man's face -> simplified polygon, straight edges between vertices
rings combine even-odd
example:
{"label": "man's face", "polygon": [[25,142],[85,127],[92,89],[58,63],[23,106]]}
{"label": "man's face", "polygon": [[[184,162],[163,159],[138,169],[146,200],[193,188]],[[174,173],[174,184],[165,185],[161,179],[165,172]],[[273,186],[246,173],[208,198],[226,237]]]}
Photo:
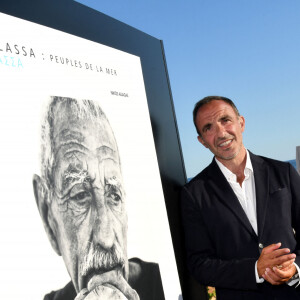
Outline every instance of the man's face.
{"label": "man's face", "polygon": [[68,108],[60,106],[57,110],[54,125],[53,141],[55,162],[53,171],[54,185],[50,207],[50,213],[53,219],[52,227],[57,240],[58,246],[77,292],[86,287],[89,280],[96,274],[100,274],[113,269],[121,270],[125,279],[128,275],[127,244],[127,215],[125,209],[125,197],[123,187],[117,146],[110,126],[106,120],[101,119],[97,122],[89,120],[77,118]]}
{"label": "man's face", "polygon": [[207,148],[220,160],[231,160],[238,156],[243,146],[242,135],[245,125],[245,121],[242,116],[238,116],[232,107],[222,100],[214,100],[200,108],[196,117],[196,123],[198,130],[202,136],[198,136],[198,140]]}

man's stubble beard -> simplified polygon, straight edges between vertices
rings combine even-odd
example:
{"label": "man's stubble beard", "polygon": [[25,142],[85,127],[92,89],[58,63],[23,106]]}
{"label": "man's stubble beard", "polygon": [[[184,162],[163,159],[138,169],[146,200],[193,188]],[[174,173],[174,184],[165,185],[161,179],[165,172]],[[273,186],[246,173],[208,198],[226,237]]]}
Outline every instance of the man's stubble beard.
{"label": "man's stubble beard", "polygon": [[226,157],[223,156],[218,154],[219,153],[215,154],[216,159],[217,158],[221,158],[220,159],[228,161],[233,159],[237,157],[243,148],[243,142],[238,149],[232,156]]}

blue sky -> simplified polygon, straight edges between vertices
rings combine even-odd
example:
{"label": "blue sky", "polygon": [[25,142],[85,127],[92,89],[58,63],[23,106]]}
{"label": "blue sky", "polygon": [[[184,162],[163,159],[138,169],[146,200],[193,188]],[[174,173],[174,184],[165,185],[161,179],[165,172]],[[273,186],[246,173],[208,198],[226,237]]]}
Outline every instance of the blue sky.
{"label": "blue sky", "polygon": [[192,121],[192,111],[195,102],[207,95],[221,95],[231,98],[236,104],[240,112],[246,118],[246,129],[244,135],[244,145],[254,153],[282,160],[295,159],[296,148],[300,143],[300,1],[296,0],[194,0],[190,1],[166,0],[139,1],[117,0],[80,0],[79,2],[136,28],[159,39],[163,39],[174,103],[186,169],[188,177],[192,177],[210,163],[213,155],[197,141],[197,137]]}

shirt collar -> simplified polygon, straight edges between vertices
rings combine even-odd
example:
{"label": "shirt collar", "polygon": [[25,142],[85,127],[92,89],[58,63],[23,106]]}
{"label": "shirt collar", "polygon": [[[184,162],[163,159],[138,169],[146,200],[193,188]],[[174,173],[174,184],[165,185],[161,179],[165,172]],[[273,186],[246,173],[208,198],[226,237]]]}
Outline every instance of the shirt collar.
{"label": "shirt collar", "polygon": [[[215,158],[214,158],[216,162],[223,174],[227,180],[228,181],[232,181],[237,182],[236,175],[232,172],[219,161]],[[246,150],[246,163],[244,172],[245,176],[245,179],[246,181],[253,172],[253,169],[249,153],[247,149]]]}

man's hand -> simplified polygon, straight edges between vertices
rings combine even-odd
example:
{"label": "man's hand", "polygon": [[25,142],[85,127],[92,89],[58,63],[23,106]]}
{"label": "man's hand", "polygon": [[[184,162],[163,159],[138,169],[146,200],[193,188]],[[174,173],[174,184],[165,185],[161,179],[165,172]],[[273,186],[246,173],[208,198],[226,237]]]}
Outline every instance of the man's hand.
{"label": "man's hand", "polygon": [[116,270],[111,271],[107,272],[100,275],[96,275],[92,277],[88,284],[87,288],[81,290],[79,294],[76,296],[75,300],[97,300],[101,299],[110,300],[139,300],[139,296],[135,290],[131,288],[120,272]]}
{"label": "man's hand", "polygon": [[272,269],[268,268],[266,270],[264,275],[263,273],[263,278],[273,285],[278,285],[284,283],[286,283],[297,271],[297,270],[294,264],[292,262],[288,267],[280,269],[277,268],[279,267],[273,267]]}
{"label": "man's hand", "polygon": [[79,294],[76,296],[75,300],[82,300],[80,299],[89,300],[98,300],[102,299],[113,300],[119,299],[117,300],[127,300],[127,298],[119,291],[114,289],[107,286],[100,286],[102,285],[98,286],[90,292],[86,289],[81,290]]}
{"label": "man's hand", "polygon": [[273,244],[268,246],[263,249],[257,263],[257,269],[259,277],[262,277],[269,282],[274,285],[278,285],[284,283],[290,279],[296,272],[296,268],[293,264],[296,256],[295,254],[290,254],[290,249],[286,248],[280,249],[281,243],[276,243],[278,244]]}

